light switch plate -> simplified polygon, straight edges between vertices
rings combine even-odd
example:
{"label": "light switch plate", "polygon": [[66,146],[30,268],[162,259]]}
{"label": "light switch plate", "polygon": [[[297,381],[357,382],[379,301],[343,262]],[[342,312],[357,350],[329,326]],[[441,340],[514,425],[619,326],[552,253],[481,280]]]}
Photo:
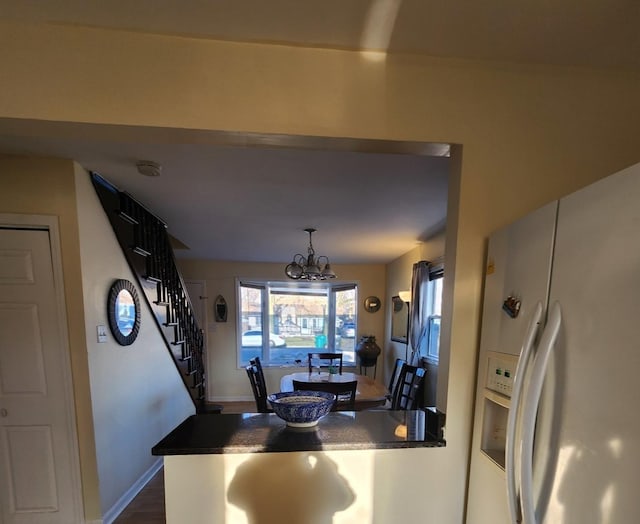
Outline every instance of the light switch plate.
{"label": "light switch plate", "polygon": [[97,325],[97,342],[99,343],[103,343],[107,342],[107,335],[106,326],[104,325]]}

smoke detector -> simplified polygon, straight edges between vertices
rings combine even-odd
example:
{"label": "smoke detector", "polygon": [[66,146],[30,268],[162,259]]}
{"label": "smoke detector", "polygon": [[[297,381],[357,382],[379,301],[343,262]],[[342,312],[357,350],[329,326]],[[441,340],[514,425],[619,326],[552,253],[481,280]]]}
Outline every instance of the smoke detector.
{"label": "smoke detector", "polygon": [[155,177],[160,175],[162,170],[162,166],[158,163],[153,161],[147,160],[137,161],[136,165],[138,172],[142,175],[151,177]]}

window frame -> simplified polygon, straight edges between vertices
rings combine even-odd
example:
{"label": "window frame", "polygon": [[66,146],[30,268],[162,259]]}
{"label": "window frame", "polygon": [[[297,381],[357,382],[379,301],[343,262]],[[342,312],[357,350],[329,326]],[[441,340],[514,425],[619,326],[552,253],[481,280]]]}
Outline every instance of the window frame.
{"label": "window frame", "polygon": [[[271,332],[269,299],[272,289],[282,290],[290,288],[292,295],[301,290],[322,290],[327,297],[328,303],[327,312],[322,321],[327,323],[327,338],[329,342],[329,348],[324,351],[331,351],[331,341],[336,341],[337,292],[354,290],[353,321],[357,334],[358,318],[358,304],[359,282],[355,281],[327,282],[329,281],[313,282],[288,281],[269,279],[247,278],[236,278],[236,362],[239,369],[247,366],[249,362],[243,360],[242,336],[245,331],[254,330],[261,330],[263,334],[262,346],[256,346],[259,356],[264,367],[298,367],[302,364],[306,366],[306,360],[300,363],[296,363],[295,359],[285,363],[271,361],[269,340]],[[243,313],[242,288],[250,288],[260,290],[260,325],[243,328]],[[346,366],[356,365],[355,347],[357,343],[357,338],[354,334],[353,349],[344,352],[345,356],[353,355],[353,363],[350,359],[344,361]],[[308,347],[309,352],[316,351],[322,348]],[[312,319],[305,319],[310,324],[315,324]],[[302,347],[298,352],[303,352],[306,347]]]}
{"label": "window frame", "polygon": [[[427,284],[427,303],[429,314],[427,318],[426,335],[421,353],[426,360],[435,364],[439,363],[440,335],[441,321],[442,299],[444,284],[444,274],[443,269],[431,272],[430,270],[429,280]],[[434,350],[432,346],[432,331],[435,327],[436,321],[440,321],[438,324],[438,335],[435,341],[436,349]],[[438,287],[439,289],[439,297],[438,294]]]}

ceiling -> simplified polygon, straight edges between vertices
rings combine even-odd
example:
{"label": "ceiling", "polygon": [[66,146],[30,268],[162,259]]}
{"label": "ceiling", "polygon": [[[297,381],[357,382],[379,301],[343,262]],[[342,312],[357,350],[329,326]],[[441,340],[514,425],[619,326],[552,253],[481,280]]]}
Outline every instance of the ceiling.
{"label": "ceiling", "polygon": [[[385,141],[228,134],[193,131],[178,133],[151,128],[35,122],[0,119],[0,153],[42,155],[73,159],[88,170],[96,172],[120,189],[129,193],[168,224],[168,232],[187,248],[177,250],[177,257],[204,259],[288,263],[296,253],[306,254],[309,237],[304,228],[316,228],[312,243],[318,254],[328,256],[333,263],[387,263],[417,246],[422,241],[443,230],[446,219],[449,149],[447,144],[398,143]],[[162,166],[160,177],[141,176],[136,167],[138,160],[152,160]]]}
{"label": "ceiling", "polygon": [[415,53],[437,56],[576,66],[640,68],[640,3],[636,0],[447,0],[108,0],[0,0],[0,17],[31,22],[47,22],[179,35],[200,38],[359,50],[363,49]]}
{"label": "ceiling", "polygon": [[[168,223],[170,233],[189,248],[177,252],[182,257],[287,263],[295,253],[305,253],[308,238],[303,228],[315,227],[314,248],[336,263],[387,263],[445,227],[448,151],[447,144],[407,144],[318,138],[220,135],[156,136],[154,129],[111,132],[107,126],[19,122],[0,119],[0,152],[53,155],[72,158],[133,195]],[[436,56],[570,66],[640,70],[640,3],[635,0],[565,0],[559,3],[540,0],[459,0],[446,2],[431,0],[215,0],[109,0],[0,1],[0,19],[97,27],[214,39],[395,53],[406,52]],[[163,166],[160,177],[143,177],[135,171],[136,160],[151,159]]]}

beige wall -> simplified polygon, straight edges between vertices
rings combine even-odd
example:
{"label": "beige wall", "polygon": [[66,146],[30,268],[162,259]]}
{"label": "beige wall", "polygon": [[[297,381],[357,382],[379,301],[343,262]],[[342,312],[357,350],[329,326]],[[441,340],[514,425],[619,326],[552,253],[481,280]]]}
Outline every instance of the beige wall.
{"label": "beige wall", "polygon": [[43,214],[56,216],[59,222],[67,322],[75,404],[85,516],[89,519],[101,518],[99,489],[90,392],[81,273],[81,266],[73,162],[59,159],[33,159],[0,155],[0,213]]}
{"label": "beige wall", "polygon": [[[85,516],[89,522],[101,522],[103,516],[116,511],[129,490],[153,465],[156,459],[150,455],[150,448],[194,410],[193,404],[177,373],[149,311],[144,310],[142,330],[135,344],[125,349],[117,345],[109,335],[106,344],[96,343],[96,325],[107,325],[105,304],[109,285],[116,278],[133,278],[108,223],[85,171],[72,161],[46,158],[39,159],[7,155],[0,157],[0,213],[52,215],[57,218],[59,225],[68,331]],[[135,427],[140,420],[146,421],[141,427]]]}
{"label": "beige wall", "polygon": [[[387,333],[391,333],[391,312],[392,308],[391,297],[397,295],[399,291],[407,291],[411,289],[411,276],[413,269],[413,264],[422,260],[434,260],[445,255],[446,236],[444,231],[423,242],[411,250],[387,265],[387,295],[389,299],[386,305],[386,327]],[[388,340],[385,343],[387,350],[385,357],[384,375],[386,380],[390,377],[396,358],[405,358],[405,344]],[[412,351],[409,347],[409,356]]]}
{"label": "beige wall", "polygon": [[[207,290],[207,310],[212,312],[215,299],[219,294],[225,298],[228,308],[228,321],[224,323],[217,323],[211,319],[207,328],[207,338],[208,350],[207,354],[208,398],[213,401],[234,400],[251,400],[253,397],[244,368],[237,368],[236,278],[252,278],[284,280],[284,265],[240,262],[236,263],[228,262],[179,259],[178,266],[185,280],[205,280]],[[364,334],[373,334],[379,342],[384,339],[384,308],[375,313],[367,313],[362,306],[364,298],[371,295],[378,296],[384,305],[386,301],[385,290],[385,267],[381,265],[331,265],[341,281],[356,281],[359,286],[358,309],[358,337]],[[291,368],[265,368],[265,378],[269,392],[279,391],[280,377],[291,372]]]}
{"label": "beige wall", "polygon": [[[210,140],[206,130],[219,130],[425,141],[445,141],[464,145],[453,157],[457,169],[450,183],[447,234],[447,267],[454,277],[446,284],[444,321],[452,332],[442,334],[451,348],[447,396],[447,447],[441,450],[419,449],[375,456],[386,463],[384,473],[359,480],[363,490],[371,482],[385,482],[385,497],[376,501],[380,515],[391,515],[398,520],[423,519],[427,509],[434,522],[458,524],[463,521],[479,326],[483,259],[487,233],[550,200],[640,160],[640,77],[636,73],[527,66],[396,56],[375,63],[354,52],[225,43],[192,39],[57,26],[0,26],[3,80],[0,95],[0,117],[194,129],[199,140]],[[146,132],[141,128],[137,139],[143,140]]]}
{"label": "beige wall", "polygon": [[[444,231],[423,242],[410,251],[387,265],[387,276],[386,291],[389,298],[386,308],[386,333],[391,333],[391,320],[392,310],[391,297],[398,295],[398,291],[410,290],[411,284],[413,264],[422,260],[432,261],[444,256],[446,235]],[[386,385],[390,378],[396,358],[406,358],[408,347],[408,355],[411,356],[411,347],[402,343],[393,341],[387,336],[385,341],[384,368],[384,379]],[[437,402],[439,408],[446,413],[446,397]],[[438,379],[442,383],[441,387],[445,388],[448,381],[446,375]],[[448,353],[450,347],[441,347],[442,357],[445,357],[444,353]]]}

